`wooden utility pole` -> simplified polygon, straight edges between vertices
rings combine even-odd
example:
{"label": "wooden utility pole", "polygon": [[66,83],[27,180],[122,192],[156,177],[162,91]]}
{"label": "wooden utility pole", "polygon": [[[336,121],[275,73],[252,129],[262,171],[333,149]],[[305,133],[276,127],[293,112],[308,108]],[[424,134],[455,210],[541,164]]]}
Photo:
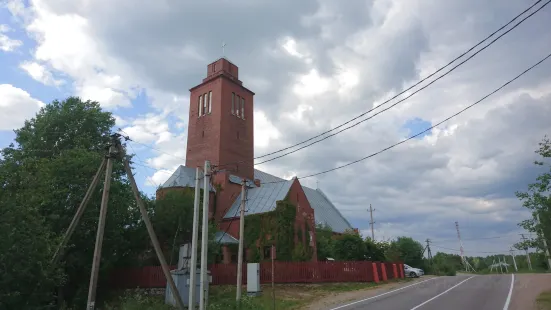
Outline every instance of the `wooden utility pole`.
{"label": "wooden utility pole", "polygon": [[510,253],[511,253],[514,265],[515,271],[519,271],[518,270],[517,266],[514,252],[512,248],[510,248]]}
{"label": "wooden utility pole", "polygon": [[429,265],[432,265],[432,255],[430,247],[430,239],[427,238],[426,241],[427,256],[429,263]]}
{"label": "wooden utility pole", "polygon": [[108,203],[110,188],[113,163],[113,159],[117,155],[116,153],[119,142],[118,138],[113,138],[111,146],[109,148],[109,153],[107,156],[107,162],[106,169],[103,192],[98,223],[92,266],[89,285],[88,299],[87,304],[87,309],[91,310],[95,309],[96,290],[100,264],[103,239]]}
{"label": "wooden utility pole", "polygon": [[207,276],[208,260],[207,262],[208,248],[208,229],[209,203],[210,185],[211,165],[209,160],[205,161],[203,175],[204,176],[203,183],[203,205],[202,228],[201,250],[200,283],[200,310],[206,310],[208,303],[207,297],[208,298],[206,287],[208,279]]}
{"label": "wooden utility pole", "polygon": [[238,257],[237,276],[236,299],[237,302],[240,302],[242,292],[242,276],[243,262],[244,240],[244,223],[245,219],[246,187],[246,179],[243,179],[242,182],[241,196],[240,215],[240,225],[239,238]]}
{"label": "wooden utility pole", "polygon": [[190,278],[189,299],[188,310],[196,310],[196,282],[197,256],[198,240],[199,218],[200,191],[200,179],[199,181],[200,172],[199,167],[196,168],[195,185],[194,208],[193,215],[192,234],[191,257],[190,274]]}
{"label": "wooden utility pole", "polygon": [[[532,270],[532,267],[530,257],[528,250],[528,246],[525,245],[524,249],[526,254],[527,262],[529,269],[530,270]],[[523,235],[525,234],[521,234],[521,236],[524,242],[525,241],[528,239]]]}
{"label": "wooden utility pole", "polygon": [[371,203],[370,205],[370,209],[369,207],[370,215],[370,220],[371,218],[370,222],[372,237],[372,241],[375,241],[374,234],[374,224],[375,222],[373,220],[373,211],[375,211],[376,210],[372,208]]}
{"label": "wooden utility pole", "polygon": [[113,164],[114,159],[123,158],[124,167],[133,192],[144,222],[161,265],[163,272],[172,292],[179,310],[184,310],[184,306],[172,277],[156,236],[150,221],[131,170],[129,162],[125,154],[125,151],[119,140],[120,134],[113,134],[108,153],[97,172],[84,197],[58,249],[52,259],[52,267],[61,256],[64,247],[67,243],[75,229],[83,213],[101,174],[104,167],[106,171],[97,232],[89,288],[87,306],[87,310],[95,310],[95,304],[97,283],[106,218]]}

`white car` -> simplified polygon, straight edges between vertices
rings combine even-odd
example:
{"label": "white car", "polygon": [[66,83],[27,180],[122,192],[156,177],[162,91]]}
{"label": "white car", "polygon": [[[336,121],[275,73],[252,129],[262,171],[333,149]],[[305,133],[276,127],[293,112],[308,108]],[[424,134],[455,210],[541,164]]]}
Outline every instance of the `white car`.
{"label": "white car", "polygon": [[406,264],[404,264],[404,272],[405,276],[415,278],[419,277],[423,275],[424,275],[424,271],[422,269],[414,268]]}

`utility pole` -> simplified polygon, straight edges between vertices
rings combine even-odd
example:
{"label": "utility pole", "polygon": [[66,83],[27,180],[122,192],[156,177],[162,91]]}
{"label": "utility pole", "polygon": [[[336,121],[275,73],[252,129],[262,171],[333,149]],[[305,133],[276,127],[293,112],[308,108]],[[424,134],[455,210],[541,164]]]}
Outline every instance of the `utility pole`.
{"label": "utility pole", "polygon": [[469,266],[473,271],[477,272],[476,271],[470,264],[467,260],[464,255],[464,251],[462,242],[460,234],[459,226],[457,221],[456,220],[455,224],[458,238],[460,246],[460,252],[462,263],[463,263],[465,267],[465,271],[468,272],[469,270]]}
{"label": "utility pole", "polygon": [[544,232],[542,227],[541,226],[539,212],[536,212],[537,221],[540,226],[540,231],[542,238],[545,250],[545,252],[548,264],[548,269],[551,270],[551,260],[549,250]]}
{"label": "utility pole", "polygon": [[116,144],[119,143],[118,139],[113,138],[108,153],[102,198],[98,223],[92,266],[90,278],[87,305],[87,309],[91,310],[95,309],[96,291],[101,258],[101,254],[107,211],[110,190],[112,171],[113,163],[113,159],[116,155]]}
{"label": "utility pole", "polygon": [[188,310],[195,310],[196,296],[196,278],[197,258],[199,218],[200,189],[200,169],[201,168],[197,167],[195,177],[195,187],[194,206],[193,217],[191,255],[190,278],[189,297],[189,301]]}
{"label": "utility pole", "polygon": [[208,220],[209,210],[210,178],[211,168],[210,161],[206,160],[204,165],[204,169],[203,200],[202,237],[201,254],[200,287],[200,310],[206,310],[207,306],[207,298],[206,285],[208,280],[207,275],[208,233]]}
{"label": "utility pole", "polygon": [[518,270],[517,266],[514,252],[512,248],[510,248],[510,252],[512,256],[514,265],[515,271],[519,271]]}
{"label": "utility pole", "polygon": [[243,179],[242,182],[241,196],[240,215],[240,227],[239,236],[238,257],[237,276],[236,299],[237,302],[240,302],[241,297],[242,293],[241,294],[242,284],[242,273],[243,265],[244,229],[245,214],[246,192],[246,179]]}
{"label": "utility pole", "polygon": [[430,266],[432,266],[432,255],[430,247],[430,239],[427,238],[426,241],[427,256],[429,263]]}
{"label": "utility pole", "polygon": [[[528,267],[529,267],[529,270],[532,270],[532,267],[530,257],[528,250],[528,246],[525,245],[524,249],[526,254]],[[528,239],[523,235],[525,234],[521,234],[521,236],[524,242],[525,241]]]}
{"label": "utility pole", "polygon": [[175,284],[173,280],[160,247],[159,243],[150,221],[131,170],[129,162],[124,149],[119,140],[120,134],[113,134],[108,153],[100,166],[81,203],[74,216],[72,221],[51,261],[51,267],[54,267],[58,259],[60,258],[64,248],[76,228],[89,200],[103,170],[105,168],[105,178],[97,232],[92,266],[90,278],[88,297],[86,308],[88,310],[95,310],[95,304],[98,275],[101,258],[101,254],[110,188],[113,165],[113,160],[117,158],[123,158],[124,168],[129,181],[141,214],[162,269],[170,289],[175,292],[174,297],[179,310],[184,310],[184,306]]}
{"label": "utility pole", "polygon": [[373,220],[373,211],[375,211],[376,210],[372,208],[371,203],[370,205],[370,209],[369,207],[371,221],[370,221],[372,237],[372,241],[375,241],[374,234],[374,224],[375,222]]}

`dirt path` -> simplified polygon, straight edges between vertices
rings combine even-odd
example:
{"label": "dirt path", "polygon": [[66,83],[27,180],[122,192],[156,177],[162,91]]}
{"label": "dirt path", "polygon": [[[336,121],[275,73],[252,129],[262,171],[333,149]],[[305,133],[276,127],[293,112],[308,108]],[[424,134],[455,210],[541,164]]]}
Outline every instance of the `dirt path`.
{"label": "dirt path", "polygon": [[330,293],[327,295],[302,308],[302,310],[315,310],[328,309],[345,303],[363,299],[373,296],[422,281],[429,279],[434,276],[424,276],[424,277],[405,282],[384,284],[370,288],[347,292],[342,292]]}
{"label": "dirt path", "polygon": [[539,310],[536,304],[536,299],[540,293],[547,291],[551,291],[551,274],[517,274],[515,277],[514,287],[509,310]]}

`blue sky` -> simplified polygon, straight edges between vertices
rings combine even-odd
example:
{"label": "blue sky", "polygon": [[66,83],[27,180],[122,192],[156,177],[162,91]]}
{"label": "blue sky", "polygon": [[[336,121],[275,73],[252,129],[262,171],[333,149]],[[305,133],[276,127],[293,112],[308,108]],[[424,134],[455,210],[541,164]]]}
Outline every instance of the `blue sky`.
{"label": "blue sky", "polygon": [[[256,157],[298,143],[341,124],[374,107],[433,72],[523,11],[527,2],[459,0],[445,1],[422,1],[353,2],[344,7],[331,0],[279,1],[277,5],[249,0],[221,3],[216,11],[208,3],[187,1],[147,2],[137,5],[131,0],[106,1],[64,0],[5,0],[0,7],[0,113],[0,147],[8,145],[13,138],[12,130],[21,126],[43,104],[72,95],[97,101],[116,116],[117,123],[134,141],[129,149],[136,152],[141,164],[134,166],[140,188],[150,195],[185,160],[190,89],[205,77],[207,65],[221,56],[221,41],[227,42],[226,56],[239,67],[240,80],[254,92],[255,152]],[[536,158],[533,151],[544,134],[550,134],[551,67],[547,62],[471,110],[406,143],[344,169],[301,181],[312,188],[317,183],[352,223],[364,233],[369,233],[369,219],[364,207],[370,203],[376,207],[376,237],[393,237],[407,233],[417,239],[454,239],[454,221],[459,221],[468,236],[515,236],[491,241],[472,241],[469,250],[507,250],[520,230],[517,223],[531,215],[521,209],[513,191],[523,190],[539,171],[530,165]],[[551,15],[549,7],[544,9],[446,77],[384,113],[334,137],[256,168],[283,177],[302,176],[333,168],[372,154],[444,119],[477,100],[551,52]],[[442,247],[457,247],[454,241],[443,241]]]}

